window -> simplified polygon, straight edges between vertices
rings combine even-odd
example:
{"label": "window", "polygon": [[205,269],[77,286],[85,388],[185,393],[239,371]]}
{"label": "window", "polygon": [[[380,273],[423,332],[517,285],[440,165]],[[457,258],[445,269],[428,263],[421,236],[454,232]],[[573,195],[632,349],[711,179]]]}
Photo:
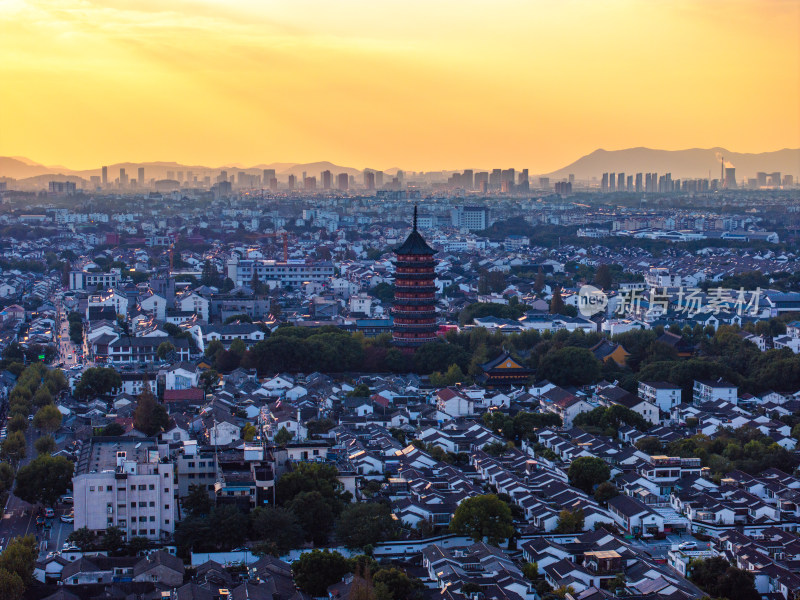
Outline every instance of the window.
{"label": "window", "polygon": [[90,492],[94,492],[95,491],[95,487],[94,486],[90,486],[89,490]]}
{"label": "window", "polygon": [[111,485],[108,485],[106,489],[106,490],[110,492],[114,490],[113,489]]}
{"label": "window", "polygon": [[138,504],[140,508],[146,507],[147,505],[147,503],[143,501],[140,501]]}
{"label": "window", "polygon": [[142,491],[146,490],[146,485],[144,484],[139,484],[138,488],[141,492]]}
{"label": "window", "polygon": [[165,510],[169,510],[170,506],[167,504],[165,504],[164,507]]}
{"label": "window", "polygon": [[131,502],[130,504],[131,508],[135,508],[136,506],[136,502]]}
{"label": "window", "polygon": [[150,507],[155,507],[155,503],[154,501],[150,501],[149,504]]}
{"label": "window", "polygon": [[150,529],[150,535],[155,535],[155,529]]}
{"label": "window", "polygon": [[148,489],[150,490],[154,490],[155,488],[154,484],[149,484],[149,485]]}
{"label": "window", "polygon": [[170,522],[170,520],[169,519],[165,519],[164,523],[167,524],[171,523]]}

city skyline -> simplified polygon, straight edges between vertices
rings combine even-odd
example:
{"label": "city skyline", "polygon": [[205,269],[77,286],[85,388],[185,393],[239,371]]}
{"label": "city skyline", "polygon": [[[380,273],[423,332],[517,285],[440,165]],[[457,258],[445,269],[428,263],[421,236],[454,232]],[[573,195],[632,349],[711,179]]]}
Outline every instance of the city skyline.
{"label": "city skyline", "polygon": [[[276,4],[199,2],[114,4],[24,1],[3,1],[1,53],[10,58],[0,68],[7,85],[0,125],[0,155],[28,156],[45,164],[67,164],[74,169],[164,157],[195,164],[266,163],[288,157],[301,163],[329,159],[344,164],[424,170],[513,164],[546,174],[595,149],[652,146],[668,149],[723,146],[753,153],[800,146],[800,55],[796,30],[800,9],[796,2],[742,0],[735,2],[591,2],[545,3],[455,4],[283,3]],[[764,94],[766,82],[779,82],[781,94]],[[486,18],[504,18],[504,27],[484,27]]]}

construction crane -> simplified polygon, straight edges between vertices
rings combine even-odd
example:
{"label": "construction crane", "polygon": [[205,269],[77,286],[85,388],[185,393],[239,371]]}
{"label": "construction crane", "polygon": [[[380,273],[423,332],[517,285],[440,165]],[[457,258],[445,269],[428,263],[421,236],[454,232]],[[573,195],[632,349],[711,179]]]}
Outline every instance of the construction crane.
{"label": "construction crane", "polygon": [[264,237],[268,237],[275,238],[282,237],[283,257],[284,262],[288,261],[288,233],[284,231],[282,232],[277,232],[267,233],[263,234]]}

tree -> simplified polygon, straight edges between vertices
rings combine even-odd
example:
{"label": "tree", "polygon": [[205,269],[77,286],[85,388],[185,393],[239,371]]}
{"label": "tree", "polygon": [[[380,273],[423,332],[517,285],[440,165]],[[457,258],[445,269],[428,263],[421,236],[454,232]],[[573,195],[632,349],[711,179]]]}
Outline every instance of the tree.
{"label": "tree", "polygon": [[137,407],[134,412],[134,427],[150,437],[169,426],[169,417],[164,406],[158,403],[155,397],[146,385],[143,391],[138,395]]}
{"label": "tree", "polygon": [[375,572],[372,578],[372,582],[374,586],[375,600],[415,600],[422,597],[423,583],[417,578],[410,578],[406,573],[399,569],[394,567],[382,568]]}
{"label": "tree", "polygon": [[378,503],[356,503],[347,505],[342,512],[336,525],[336,536],[347,548],[363,548],[368,545],[372,545],[390,538],[394,531],[394,522],[389,508],[386,504]]}
{"label": "tree", "polygon": [[4,568],[0,568],[0,600],[17,600],[23,597],[25,585],[22,579],[18,574],[9,571]]}
{"label": "tree", "polygon": [[611,288],[612,282],[612,276],[610,268],[607,264],[601,264],[597,269],[594,280],[595,285],[603,290],[607,290]]}
{"label": "tree", "polygon": [[722,557],[718,556],[703,560],[695,560],[690,563],[690,580],[701,588],[712,597],[726,598],[730,600],[758,600],[760,596],[755,587],[753,574],[735,567]]}
{"label": "tree", "polygon": [[435,387],[444,387],[465,382],[466,377],[460,367],[456,363],[450,365],[447,371],[444,375],[439,372],[435,372],[430,375],[431,384]]}
{"label": "tree", "polygon": [[50,404],[39,409],[34,417],[33,423],[36,428],[41,429],[49,433],[55,431],[60,427],[62,420],[62,415],[58,408],[54,404]]}
{"label": "tree", "polygon": [[659,453],[663,451],[663,447],[659,439],[653,436],[646,436],[636,441],[634,445],[639,450],[651,456]]}
{"label": "tree", "polygon": [[21,414],[16,414],[8,421],[7,428],[9,432],[26,432],[28,425],[28,420]]}
{"label": "tree", "polygon": [[114,437],[123,435],[125,432],[125,428],[118,423],[112,422],[105,426],[101,431],[101,436],[109,436]]}
{"label": "tree", "polygon": [[257,432],[255,426],[250,423],[246,423],[243,427],[241,431],[241,436],[243,440],[249,442],[253,440]]}
{"label": "tree", "polygon": [[571,346],[550,351],[541,358],[537,374],[538,378],[547,379],[560,386],[576,386],[592,384],[601,378],[601,363],[589,349]]}
{"label": "tree", "polygon": [[102,547],[110,552],[115,553],[119,552],[124,546],[123,536],[124,534],[123,530],[115,526],[109,526],[104,533],[102,543]]}
{"label": "tree", "polygon": [[34,566],[38,553],[36,540],[32,534],[26,536],[13,538],[8,544],[5,549],[0,555],[0,570],[4,570],[8,573],[17,575],[24,585],[28,585],[32,580]]}
{"label": "tree", "polygon": [[[350,492],[344,492],[344,487],[338,479],[338,471],[335,466],[322,463],[298,463],[291,472],[283,474],[277,481],[276,497],[278,505],[284,505],[293,499],[299,494],[305,492],[318,491],[324,498],[336,499],[339,503],[349,502],[351,498]],[[341,511],[341,505],[337,513]]]}
{"label": "tree", "polygon": [[6,462],[0,462],[0,494],[8,491],[12,488],[15,474],[12,466]]}
{"label": "tree", "polygon": [[604,504],[610,499],[619,495],[619,491],[615,485],[609,481],[605,481],[600,483],[594,493],[594,497],[596,501]]}
{"label": "tree", "polygon": [[93,548],[95,543],[95,535],[85,526],[82,528],[74,530],[68,537],[67,541],[75,543],[82,552]]}
{"label": "tree", "polygon": [[274,439],[274,443],[278,446],[283,447],[287,444],[293,439],[294,435],[293,433],[288,431],[283,425],[275,435]]}
{"label": "tree", "polygon": [[220,377],[218,372],[214,369],[209,369],[204,371],[200,374],[199,381],[201,387],[205,393],[211,393],[215,387],[219,384]]}
{"label": "tree", "polygon": [[210,513],[211,509],[211,501],[207,491],[204,486],[193,484],[189,488],[189,493],[186,497],[182,499],[182,508],[191,515],[196,516],[206,515]]}
{"label": "tree", "polygon": [[15,493],[19,498],[32,504],[41,503],[50,506],[54,505],[59,497],[64,494],[71,485],[74,467],[72,462],[61,456],[56,457],[43,454],[35,459],[30,463],[20,468],[17,474]]}
{"label": "tree", "polygon": [[[225,550],[229,550],[242,545],[246,539],[248,527],[248,517],[237,506],[229,504],[225,504],[220,506],[215,507],[208,518],[208,524],[211,532],[220,547]],[[222,531],[224,534],[220,535]]]}
{"label": "tree", "polygon": [[552,294],[549,310],[550,314],[563,314],[566,308],[561,295],[561,288],[558,286],[556,286]]}
{"label": "tree", "polygon": [[303,530],[294,513],[284,508],[268,506],[256,508],[250,515],[252,535],[261,542],[259,547],[263,552],[279,557],[300,546],[303,536]]}
{"label": "tree", "polygon": [[525,564],[522,568],[523,574],[528,580],[533,581],[537,580],[539,578],[539,574],[538,563],[534,562],[530,562]]}
{"label": "tree", "polygon": [[338,507],[336,501],[330,498],[325,498],[319,491],[301,492],[285,506],[294,513],[301,525],[305,534],[305,539],[312,542],[318,546],[326,543],[335,521]]}
{"label": "tree", "polygon": [[296,585],[303,591],[312,596],[318,597],[325,595],[329,586],[341,580],[343,576],[351,570],[350,562],[343,556],[337,552],[315,550],[302,554],[299,559],[292,563],[292,570]]}
{"label": "tree", "polygon": [[543,270],[541,266],[538,269],[536,277],[533,286],[533,290],[537,295],[542,293],[545,288],[545,278]]}
{"label": "tree", "polygon": [[56,445],[55,441],[53,437],[48,435],[49,436],[43,436],[37,439],[34,446],[38,455],[49,455],[53,453],[56,449]]}
{"label": "tree", "polygon": [[26,439],[22,432],[17,431],[9,434],[0,447],[0,458],[15,464],[26,457]]}
{"label": "tree", "polygon": [[583,510],[579,508],[579,509],[572,511],[565,509],[560,512],[556,528],[556,533],[577,533],[583,531],[584,525],[584,514]]}
{"label": "tree", "polygon": [[610,469],[607,463],[603,459],[595,457],[579,457],[572,461],[568,471],[568,475],[570,484],[582,490],[588,494],[591,494],[594,486],[608,480],[610,476]]}
{"label": "tree", "polygon": [[36,392],[33,396],[32,400],[34,407],[41,408],[48,405],[53,403],[53,398],[51,393],[48,387],[42,385]]}
{"label": "tree", "polygon": [[157,348],[156,353],[157,357],[162,360],[166,360],[175,350],[175,346],[171,342],[165,341],[166,342],[161,342]]}
{"label": "tree", "polygon": [[469,497],[462,501],[457,508],[450,524],[450,530],[456,533],[469,536],[476,542],[488,538],[488,544],[497,545],[514,534],[511,511],[507,504],[492,494]]}
{"label": "tree", "polygon": [[79,381],[75,387],[75,396],[82,399],[104,396],[110,393],[121,386],[121,378],[118,372],[114,368],[92,367],[83,372]]}

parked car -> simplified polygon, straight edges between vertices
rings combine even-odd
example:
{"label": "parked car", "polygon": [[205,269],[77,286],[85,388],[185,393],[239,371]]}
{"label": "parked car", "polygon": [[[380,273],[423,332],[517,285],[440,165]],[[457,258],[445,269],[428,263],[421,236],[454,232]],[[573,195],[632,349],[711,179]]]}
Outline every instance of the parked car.
{"label": "parked car", "polygon": [[695,550],[697,549],[697,545],[696,543],[691,541],[687,541],[687,542],[680,543],[678,547],[680,550]]}
{"label": "parked car", "polygon": [[71,513],[70,515],[61,515],[60,520],[65,523],[73,523],[74,521],[74,517]]}

